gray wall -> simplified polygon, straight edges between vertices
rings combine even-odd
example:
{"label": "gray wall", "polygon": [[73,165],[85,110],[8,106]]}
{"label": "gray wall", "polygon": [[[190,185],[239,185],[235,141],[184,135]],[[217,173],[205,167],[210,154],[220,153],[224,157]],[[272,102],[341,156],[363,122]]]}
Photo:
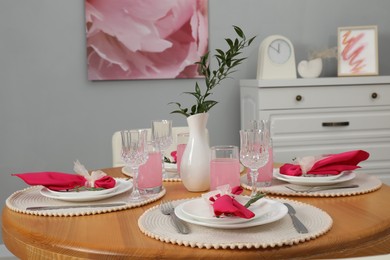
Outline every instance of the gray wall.
{"label": "gray wall", "polygon": [[[171,101],[184,102],[188,99],[179,94],[184,91],[192,91],[195,80],[156,80],[89,82],[86,77],[86,62],[84,16],[84,1],[80,0],[0,0],[0,207],[2,208],[7,197],[17,190],[26,187],[18,178],[10,177],[10,173],[46,170],[72,172],[73,161],[79,159],[89,170],[111,166],[111,136],[116,129],[148,127],[151,119],[171,118],[176,126],[187,124],[184,117],[169,114],[174,107],[166,105]],[[380,75],[390,75],[390,1],[384,0],[209,0],[210,32],[210,49],[225,47],[223,38],[234,36],[231,25],[239,25],[248,35],[258,35],[257,41],[244,53],[250,57],[235,75],[235,79],[225,82],[215,90],[214,98],[220,102],[211,112],[208,125],[212,145],[221,144],[239,144],[240,112],[238,79],[256,78],[257,50],[262,39],[271,34],[283,34],[295,44],[296,62],[307,59],[309,51],[320,50],[336,46],[337,26],[378,25],[379,37]],[[336,64],[334,60],[327,60],[323,76],[336,76]]]}

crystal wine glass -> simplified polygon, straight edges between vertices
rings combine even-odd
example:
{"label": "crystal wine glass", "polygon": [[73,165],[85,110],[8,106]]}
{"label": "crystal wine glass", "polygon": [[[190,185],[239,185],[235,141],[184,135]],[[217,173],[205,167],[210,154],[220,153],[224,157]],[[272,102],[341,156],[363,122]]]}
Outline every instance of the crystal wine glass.
{"label": "crystal wine glass", "polygon": [[153,120],[152,123],[152,132],[151,130],[152,137],[152,141],[156,143],[160,148],[160,149],[162,156],[162,164],[163,178],[166,178],[166,173],[164,165],[165,150],[171,146],[173,142],[172,131],[172,121],[170,120]]}
{"label": "crystal wine glass", "polygon": [[147,130],[121,130],[122,146],[121,155],[123,160],[127,166],[131,168],[133,173],[133,187],[132,192],[129,198],[130,202],[140,202],[143,198],[138,189],[138,174],[139,166],[147,162],[148,157],[147,142]]}
{"label": "crystal wine glass", "polygon": [[252,190],[251,195],[253,198],[257,193],[257,187],[256,182],[259,168],[263,167],[267,162],[269,158],[269,151],[268,147],[269,143],[269,137],[266,131],[258,129],[247,129],[245,130],[240,130],[240,159],[242,164],[247,167],[251,170],[251,178]]}

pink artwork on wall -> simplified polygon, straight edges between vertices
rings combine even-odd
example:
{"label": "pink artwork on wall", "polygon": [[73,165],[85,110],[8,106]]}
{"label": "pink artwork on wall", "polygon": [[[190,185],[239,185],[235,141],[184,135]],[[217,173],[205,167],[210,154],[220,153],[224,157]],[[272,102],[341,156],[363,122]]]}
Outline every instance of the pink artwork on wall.
{"label": "pink artwork on wall", "polygon": [[377,42],[377,30],[376,26],[367,26],[365,27],[343,27],[339,28],[338,43],[338,61],[338,75],[341,76],[370,75],[378,75]]}
{"label": "pink artwork on wall", "polygon": [[88,80],[109,80],[195,78],[200,77],[195,64],[208,50],[208,0],[85,0],[86,29],[88,74]]}

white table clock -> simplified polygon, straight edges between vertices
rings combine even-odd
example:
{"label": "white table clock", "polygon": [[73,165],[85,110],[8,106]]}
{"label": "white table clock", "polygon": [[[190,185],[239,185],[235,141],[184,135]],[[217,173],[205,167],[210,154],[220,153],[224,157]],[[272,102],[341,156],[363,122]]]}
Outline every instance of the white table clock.
{"label": "white table clock", "polygon": [[263,40],[259,48],[258,58],[257,79],[293,79],[297,78],[294,48],[290,40],[283,36],[279,35],[271,35]]}

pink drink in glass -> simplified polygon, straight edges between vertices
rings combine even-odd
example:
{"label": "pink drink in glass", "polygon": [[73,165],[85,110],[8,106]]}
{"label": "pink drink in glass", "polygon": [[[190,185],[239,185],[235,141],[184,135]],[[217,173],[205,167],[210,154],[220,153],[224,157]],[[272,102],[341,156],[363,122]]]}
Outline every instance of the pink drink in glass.
{"label": "pink drink in glass", "polygon": [[146,163],[140,166],[139,168],[138,183],[138,187],[141,191],[145,191],[149,193],[153,193],[161,190],[162,184],[162,163],[161,159],[162,157],[161,152],[149,152],[149,157]]}
{"label": "pink drink in glass", "polygon": [[258,183],[258,187],[266,187],[270,186],[272,181],[273,175],[273,150],[271,145],[269,148],[269,159],[265,166],[261,167],[258,171],[259,172],[257,180]]}
{"label": "pink drink in glass", "polygon": [[215,190],[219,186],[229,184],[231,188],[240,185],[240,166],[239,159],[221,158],[216,158],[210,161],[210,190]]}
{"label": "pink drink in glass", "polygon": [[178,144],[177,147],[177,171],[180,177],[180,167],[182,156],[186,147],[186,144]]}

